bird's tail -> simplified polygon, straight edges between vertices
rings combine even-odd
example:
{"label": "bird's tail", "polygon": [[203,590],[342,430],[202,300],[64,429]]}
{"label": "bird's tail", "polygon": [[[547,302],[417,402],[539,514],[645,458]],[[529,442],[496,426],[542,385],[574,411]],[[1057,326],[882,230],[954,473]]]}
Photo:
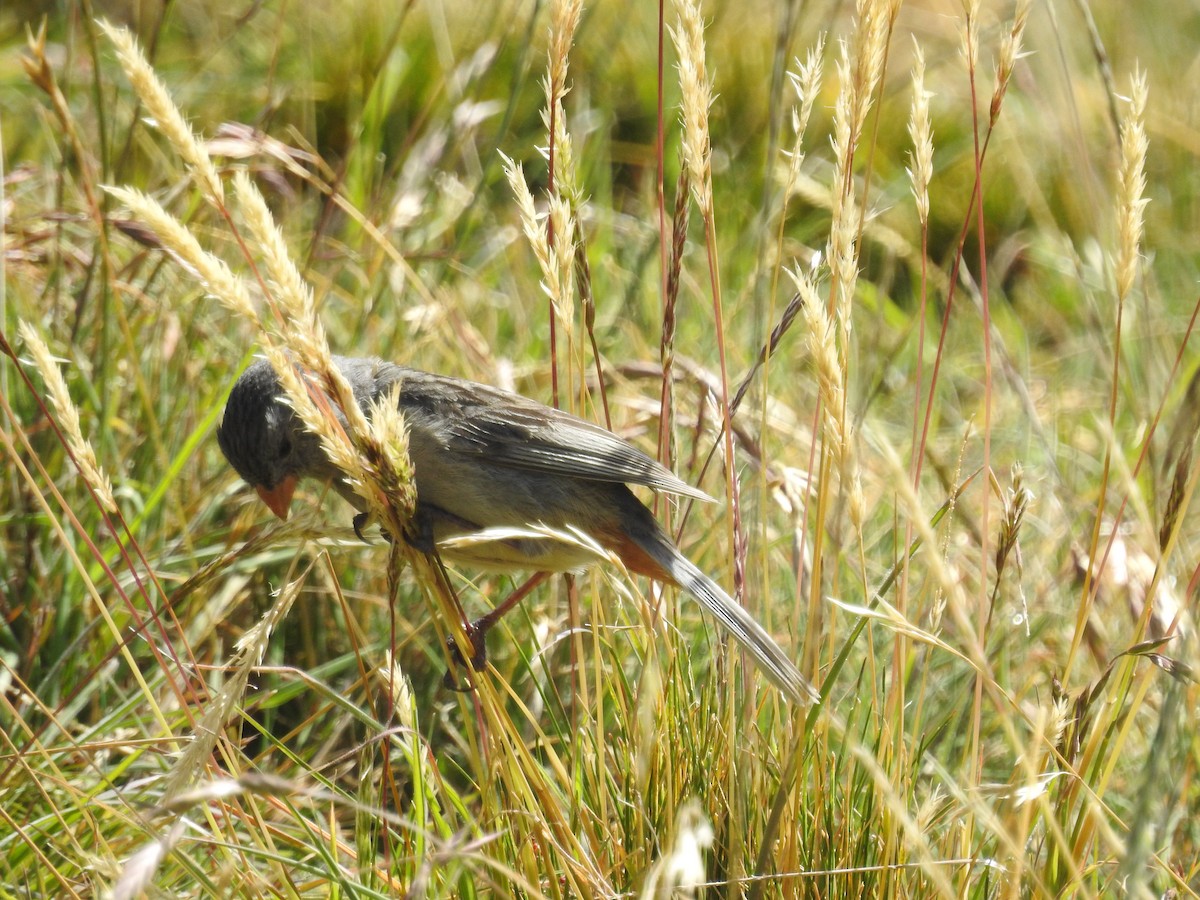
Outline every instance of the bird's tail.
{"label": "bird's tail", "polygon": [[820,695],[810,682],[803,676],[786,652],[747,611],[676,549],[664,535],[655,535],[660,539],[641,542],[643,550],[668,572],[673,580],[702,604],[753,659],[764,675],[792,701],[806,704],[820,701]]}
{"label": "bird's tail", "polygon": [[783,649],[747,611],[676,549],[670,569],[675,580],[707,609],[753,659],[764,675],[792,701],[798,703],[819,702],[820,696],[814,687],[801,673]]}

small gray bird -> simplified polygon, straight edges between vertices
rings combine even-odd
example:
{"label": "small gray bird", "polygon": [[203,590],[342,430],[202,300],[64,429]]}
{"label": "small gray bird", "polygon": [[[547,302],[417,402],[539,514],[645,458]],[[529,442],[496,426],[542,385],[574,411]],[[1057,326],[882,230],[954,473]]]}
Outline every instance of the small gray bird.
{"label": "small gray bird", "polygon": [[[558,530],[577,529],[617,555],[629,571],[681,587],[698,600],[752,657],[769,680],[794,702],[813,702],[820,697],[783,650],[743,607],[685,558],[626,484],[644,485],[655,490],[706,500],[710,499],[634,447],[597,425],[515,394],[473,382],[424,372],[378,360],[334,357],[364,412],[400,384],[399,404],[409,432],[409,452],[417,488],[417,529],[431,550],[446,539],[498,527],[522,528],[539,523]],[[307,477],[327,481],[358,510],[364,505],[289,406],[271,364],[264,360],[251,364],[232,389],[217,436],[224,455],[276,515],[285,519],[298,481]],[[583,547],[549,538],[502,539],[441,550],[443,559],[489,571],[525,570],[555,572],[581,570],[597,560]],[[495,621],[491,618],[476,636],[482,657],[482,632]]]}

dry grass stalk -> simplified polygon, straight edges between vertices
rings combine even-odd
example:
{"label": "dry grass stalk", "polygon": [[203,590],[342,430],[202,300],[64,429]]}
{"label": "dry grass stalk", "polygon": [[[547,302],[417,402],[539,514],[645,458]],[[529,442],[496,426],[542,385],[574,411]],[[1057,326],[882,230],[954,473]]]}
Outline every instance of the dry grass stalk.
{"label": "dry grass stalk", "polygon": [[1187,487],[1192,476],[1192,465],[1197,437],[1200,433],[1200,368],[1193,373],[1178,409],[1167,442],[1167,458],[1163,472],[1173,471],[1170,489],[1163,510],[1159,531],[1159,548],[1166,550],[1182,513],[1186,508],[1184,500],[1188,495]]}
{"label": "dry grass stalk", "polygon": [[[113,644],[132,673],[140,693],[148,702],[147,708],[163,736],[173,735],[174,731],[163,713],[163,705],[142,675],[130,647],[125,626],[115,620],[96,582],[89,574],[89,562],[85,562],[77,550],[76,543],[65,530],[66,519],[59,512],[69,505],[54,484],[29,440],[27,432],[21,428],[12,429],[0,428],[0,448],[6,452],[13,477],[18,477],[26,484],[36,507],[40,509],[74,571],[78,574],[84,591],[98,615],[104,622]],[[11,422],[19,418],[8,402],[8,394],[0,391],[0,408]],[[32,459],[41,481],[25,463],[25,459]],[[52,498],[57,502],[57,508],[51,505]]]}
{"label": "dry grass stalk", "polygon": [[726,498],[729,505],[729,544],[733,554],[734,597],[740,596],[745,579],[745,537],[743,532],[739,484],[734,476],[734,453],[731,398],[727,356],[728,344],[725,333],[712,185],[711,152],[708,114],[712,103],[712,87],[705,60],[704,28],[698,1],[678,0],[678,24],[669,30],[679,57],[678,65],[681,85],[683,130],[681,152],[703,220],[710,287],[713,310],[714,336],[719,361],[721,432],[720,450],[724,453]]}
{"label": "dry grass stalk", "polygon": [[675,442],[675,413],[673,371],[675,362],[675,342],[680,281],[690,215],[688,168],[684,166],[680,168],[675,191],[675,205],[672,220],[672,237],[663,305],[660,356],[662,367],[662,396],[660,434],[660,458],[671,468],[677,456]]}
{"label": "dry grass stalk", "polygon": [[224,201],[223,187],[211,158],[190,128],[165,87],[143,55],[135,39],[128,30],[101,20],[99,25],[116,49],[118,58],[140,100],[144,104],[158,128],[185,162],[197,184],[208,200],[220,208]]}
{"label": "dry grass stalk", "polygon": [[[96,223],[100,224],[103,218],[98,198],[96,168],[88,146],[82,138],[73,108],[58,83],[54,66],[47,54],[46,40],[47,36],[46,20],[44,18],[36,34],[27,34],[27,55],[21,57],[21,63],[32,84],[44,92],[49,100],[59,125],[63,130],[79,167],[79,177],[76,181],[86,197],[88,210]],[[102,227],[97,234],[102,251],[108,258],[107,235]],[[4,168],[0,164],[0,177]],[[0,312],[4,305],[0,299]],[[4,149],[0,141],[0,150]]]}
{"label": "dry grass stalk", "polygon": [[[793,193],[804,157],[803,141],[815,102],[820,92],[823,68],[822,64],[825,40],[822,34],[814,47],[810,49],[804,63],[797,62],[799,71],[786,73],[797,96],[798,106],[792,107],[791,116],[793,136],[791,149],[782,151],[788,161],[784,189],[784,207],[779,217],[777,240],[778,247],[783,248],[787,215],[786,205]],[[760,349],[756,362],[740,383],[731,403],[731,412],[737,412],[758,373],[776,351],[780,343],[789,330],[802,306],[801,296],[798,291],[792,296],[766,342]]]}
{"label": "dry grass stalk", "polygon": [[228,666],[232,673],[207,705],[203,718],[197,725],[194,737],[176,763],[166,781],[162,803],[167,803],[194,782],[211,756],[229,719],[242,699],[248,683],[251,670],[260,663],[266,651],[272,631],[282,622],[307,580],[306,574],[292,581],[276,593],[274,602],[258,622],[237,641],[237,653]]}
{"label": "dry grass stalk", "polygon": [[106,511],[115,512],[117,508],[113,494],[110,480],[98,462],[91,442],[83,435],[78,410],[71,398],[65,379],[42,337],[25,320],[18,322],[18,331],[46,385],[50,400],[57,415],[57,421],[82,476],[92,489]]}
{"label": "dry grass stalk", "polygon": [[[927,260],[929,237],[929,188],[932,178],[933,143],[929,101],[932,95],[925,87],[925,60],[923,50],[914,35],[913,96],[908,125],[908,132],[914,148],[909,153],[911,166],[906,169],[918,214],[921,233],[920,269],[921,273],[919,307],[917,313],[917,335],[913,383],[914,399],[912,420],[911,457],[910,465],[914,481],[919,479],[920,462],[923,457],[921,434],[921,413],[923,405],[923,369],[929,276]],[[906,559],[901,588],[901,607],[907,608],[908,562]],[[911,536],[911,525],[906,525],[906,538]]]}

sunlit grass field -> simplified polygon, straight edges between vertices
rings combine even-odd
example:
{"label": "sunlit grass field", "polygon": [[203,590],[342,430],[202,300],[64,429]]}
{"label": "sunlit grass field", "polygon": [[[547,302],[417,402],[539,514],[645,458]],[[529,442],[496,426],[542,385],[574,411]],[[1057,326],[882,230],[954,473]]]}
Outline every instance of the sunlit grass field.
{"label": "sunlit grass field", "polygon": [[[0,897],[1193,897],[1200,893],[1200,755],[1195,622],[1200,534],[1193,509],[1200,391],[1193,318],[1200,298],[1200,14],[1175,3],[650,3],[196,3],[173,4],[0,5],[0,267]],[[508,388],[606,425],[718,500],[696,505],[641,493],[689,557],[755,614],[821,692],[821,703],[799,708],[773,689],[687,596],[602,564],[540,584],[490,637],[488,667],[461,693],[442,683],[463,626],[532,577],[442,568],[407,542],[354,536],[351,507],[319,483],[306,483],[286,524],[277,521],[221,457],[214,434],[236,376],[266,349],[320,370],[330,353],[372,356]],[[410,515],[401,440],[376,432],[351,435],[350,453],[384,447],[365,470],[395,535]]]}

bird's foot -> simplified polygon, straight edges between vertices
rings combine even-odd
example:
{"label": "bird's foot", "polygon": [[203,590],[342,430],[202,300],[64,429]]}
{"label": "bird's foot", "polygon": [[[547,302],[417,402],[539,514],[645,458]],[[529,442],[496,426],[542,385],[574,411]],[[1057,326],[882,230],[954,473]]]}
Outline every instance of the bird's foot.
{"label": "bird's foot", "polygon": [[[404,534],[404,541],[418,551],[427,555],[432,555],[436,548],[433,533],[433,518],[419,507],[410,522],[410,527]],[[362,541],[369,544],[373,542],[363,532],[373,524],[373,518],[369,512],[361,512],[353,517],[352,523],[355,534]],[[392,542],[391,534],[381,526],[381,536],[388,544]]]}
{"label": "bird's foot", "polygon": [[[468,661],[464,659],[458,643],[454,636],[447,637],[447,649],[453,666],[443,675],[443,686],[457,692],[467,692],[475,689],[470,679],[470,673],[481,671],[487,666],[486,638],[491,622],[486,622],[487,616],[468,624],[465,629],[471,644],[472,655]],[[468,668],[468,680],[464,683],[458,682],[454,675],[458,668]]]}
{"label": "bird's foot", "polygon": [[436,548],[434,537],[433,518],[428,509],[418,504],[404,537],[405,541],[413,548],[426,555],[434,555]]}

